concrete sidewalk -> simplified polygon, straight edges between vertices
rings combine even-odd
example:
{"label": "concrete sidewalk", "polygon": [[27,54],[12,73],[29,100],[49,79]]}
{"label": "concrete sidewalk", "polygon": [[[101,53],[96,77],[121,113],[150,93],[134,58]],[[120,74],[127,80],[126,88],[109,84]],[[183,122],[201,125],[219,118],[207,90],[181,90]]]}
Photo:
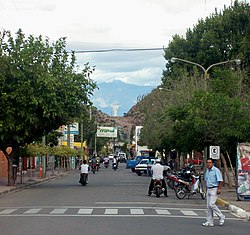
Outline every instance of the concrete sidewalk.
{"label": "concrete sidewalk", "polygon": [[[229,210],[235,214],[237,216],[247,221],[250,221],[250,200],[243,200],[241,201],[237,200],[237,196],[235,188],[229,189],[227,185],[222,188],[222,193],[219,197],[217,201],[217,204]],[[38,184],[70,174],[77,172],[75,169],[71,171],[54,172],[54,175],[52,175],[52,172],[47,171],[46,174],[46,178],[42,178],[37,176],[31,178],[27,176],[23,178],[22,184],[18,183],[14,186],[6,186],[8,182],[0,182],[0,195],[25,189],[34,186]]]}
{"label": "concrete sidewalk", "polygon": [[229,210],[240,218],[242,218],[248,221],[250,221],[250,200],[238,200],[236,192],[236,189],[234,188],[229,189],[229,187],[228,186],[224,186],[222,189],[222,193],[219,197],[217,201],[217,204]]}

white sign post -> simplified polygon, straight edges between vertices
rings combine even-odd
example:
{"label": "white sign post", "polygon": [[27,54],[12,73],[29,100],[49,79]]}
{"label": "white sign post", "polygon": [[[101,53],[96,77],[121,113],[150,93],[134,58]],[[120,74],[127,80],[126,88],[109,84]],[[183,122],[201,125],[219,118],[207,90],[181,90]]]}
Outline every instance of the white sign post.
{"label": "white sign post", "polygon": [[209,154],[210,158],[215,159],[220,159],[220,146],[210,146],[210,149]]}

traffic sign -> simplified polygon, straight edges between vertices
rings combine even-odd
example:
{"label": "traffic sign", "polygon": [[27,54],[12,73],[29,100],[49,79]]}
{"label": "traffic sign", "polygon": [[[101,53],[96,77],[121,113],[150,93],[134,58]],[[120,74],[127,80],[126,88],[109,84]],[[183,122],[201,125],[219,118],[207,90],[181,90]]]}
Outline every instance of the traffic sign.
{"label": "traffic sign", "polygon": [[[77,122],[73,122],[75,123],[71,123],[70,126],[70,134],[79,135],[79,126]],[[64,134],[67,134],[68,133],[67,128],[67,126],[64,126]]]}
{"label": "traffic sign", "polygon": [[210,158],[215,159],[220,159],[220,146],[210,146],[210,151],[209,152]]}

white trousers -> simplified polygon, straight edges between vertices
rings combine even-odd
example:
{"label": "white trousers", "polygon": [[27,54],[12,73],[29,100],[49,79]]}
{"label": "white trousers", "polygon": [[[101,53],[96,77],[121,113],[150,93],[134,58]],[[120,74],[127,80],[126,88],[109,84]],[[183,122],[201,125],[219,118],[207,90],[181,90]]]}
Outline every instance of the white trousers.
{"label": "white trousers", "polygon": [[221,220],[224,216],[223,215],[215,203],[216,203],[217,197],[218,199],[217,190],[219,188],[210,188],[212,189],[207,189],[207,221],[209,222],[213,222],[213,218],[214,212]]}

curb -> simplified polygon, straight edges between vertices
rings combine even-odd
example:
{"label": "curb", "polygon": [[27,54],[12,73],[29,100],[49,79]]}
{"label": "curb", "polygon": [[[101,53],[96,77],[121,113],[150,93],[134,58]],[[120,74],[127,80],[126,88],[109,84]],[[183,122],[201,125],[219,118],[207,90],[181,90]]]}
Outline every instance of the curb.
{"label": "curb", "polygon": [[225,200],[220,198],[217,199],[217,204],[227,209],[231,212],[238,216],[238,217],[247,220],[245,221],[250,221],[250,213],[245,210],[241,208],[231,204]]}

